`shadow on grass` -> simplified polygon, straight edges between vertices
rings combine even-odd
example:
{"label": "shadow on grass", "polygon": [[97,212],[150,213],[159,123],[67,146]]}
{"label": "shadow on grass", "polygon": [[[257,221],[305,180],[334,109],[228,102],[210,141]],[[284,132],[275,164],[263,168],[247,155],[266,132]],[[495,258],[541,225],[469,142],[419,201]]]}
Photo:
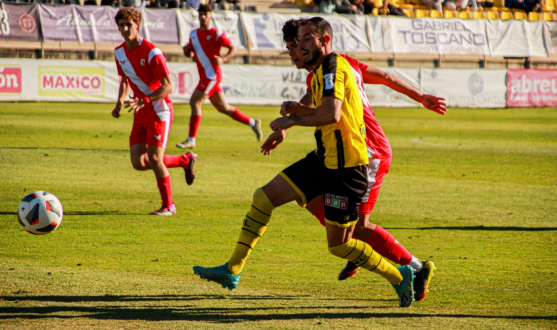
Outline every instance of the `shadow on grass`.
{"label": "shadow on grass", "polygon": [[490,231],[557,231],[557,227],[519,227],[515,226],[499,227],[495,226],[491,227],[487,226],[435,226],[431,227],[418,227],[414,228],[392,227],[384,228],[390,230],[394,229],[413,230],[467,230]]}
{"label": "shadow on grass", "polygon": [[58,150],[73,151],[84,152],[105,153],[129,153],[129,150],[119,149],[100,149],[70,148],[48,147],[0,147],[0,149],[10,149],[33,150]]}
{"label": "shadow on grass", "polygon": [[[145,214],[129,213],[124,213],[117,211],[77,211],[71,212],[64,212],[64,216],[73,216],[80,215],[78,216],[97,215],[143,215]],[[0,212],[0,215],[17,215],[17,212]]]}
{"label": "shadow on grass", "polygon": [[[137,306],[121,305],[99,306],[78,306],[72,305],[66,306],[0,307],[0,319],[12,319],[16,318],[35,319],[72,319],[81,318],[107,320],[130,320],[163,321],[181,320],[200,321],[214,323],[232,323],[250,321],[328,319],[340,319],[395,318],[424,318],[428,317],[443,318],[498,319],[525,320],[557,320],[556,316],[496,315],[446,314],[436,314],[396,312],[391,313],[373,312],[373,308],[362,306],[355,306],[334,304],[330,306],[307,306],[313,301],[323,301],[319,299],[306,300],[307,295],[272,295],[257,296],[243,295],[235,296],[213,295],[167,295],[165,296],[5,296],[0,298],[6,301],[16,302],[27,301],[54,302],[125,302],[161,301],[166,303],[170,300],[184,301],[227,300],[247,300],[251,301],[264,300],[297,300],[304,302],[304,306],[243,307],[235,308],[209,307],[200,307],[189,305],[168,307],[164,306]],[[396,299],[392,299],[394,308]],[[338,310],[333,313],[326,310]]]}

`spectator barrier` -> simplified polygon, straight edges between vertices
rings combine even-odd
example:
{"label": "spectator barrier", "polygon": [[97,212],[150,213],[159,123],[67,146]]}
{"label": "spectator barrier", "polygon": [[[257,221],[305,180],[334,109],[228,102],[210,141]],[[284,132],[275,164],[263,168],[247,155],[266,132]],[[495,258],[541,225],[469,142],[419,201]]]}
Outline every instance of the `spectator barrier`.
{"label": "spectator barrier", "polygon": [[[414,19],[384,16],[338,15],[323,15],[332,25],[334,33],[333,48],[342,53],[364,52],[405,54],[410,53],[439,54],[472,54],[513,57],[546,57],[557,52],[557,23],[544,21],[508,20],[509,21],[477,19],[464,20],[456,19],[418,18]],[[91,6],[26,4],[18,5],[1,2],[0,40],[17,41],[62,41],[106,43],[118,43],[122,41],[113,18],[117,8]],[[284,51],[281,29],[286,20],[305,16],[300,14],[253,13],[226,11],[215,11],[213,25],[225,31],[239,49]],[[197,12],[189,10],[140,8],[143,18],[140,34],[155,43],[181,45],[186,44],[191,30],[198,27]]]}
{"label": "spectator barrier", "polygon": [[[420,90],[446,98],[449,107],[481,107],[502,108],[506,106],[557,106],[557,70],[449,70],[382,68],[382,70],[396,74]],[[114,62],[107,61],[51,60],[17,59],[0,59],[0,101],[51,101],[74,102],[115,102],[117,98],[119,79]],[[300,99],[306,92],[306,72],[290,66],[223,65],[224,78],[222,84],[227,100],[230,104],[280,105],[283,101]],[[174,89],[172,96],[174,103],[187,103],[199,81],[197,69],[194,63],[168,63]],[[381,85],[366,85],[366,93],[373,107],[403,107],[420,106],[416,102],[401,94]]]}

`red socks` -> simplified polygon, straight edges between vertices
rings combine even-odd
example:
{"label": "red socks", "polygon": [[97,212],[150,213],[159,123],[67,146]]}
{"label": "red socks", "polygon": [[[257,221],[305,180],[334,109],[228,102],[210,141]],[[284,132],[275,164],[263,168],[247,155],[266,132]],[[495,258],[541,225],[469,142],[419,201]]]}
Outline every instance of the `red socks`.
{"label": "red socks", "polygon": [[231,118],[237,121],[246,125],[249,125],[250,121],[250,117],[241,112],[239,109],[235,108],[234,112],[231,116]]}
{"label": "red socks", "polygon": [[198,128],[199,128],[202,116],[200,115],[191,115],[190,119],[189,130],[189,137],[195,138],[197,134]]}
{"label": "red socks", "polygon": [[393,236],[386,230],[376,225],[376,228],[369,238],[366,243],[370,245],[373,249],[383,256],[397,264],[404,265],[409,265],[412,259],[412,254],[407,251],[401,244],[397,242]]}
{"label": "red socks", "polygon": [[172,168],[179,167],[185,168],[188,166],[189,162],[189,158],[192,155],[188,153],[183,155],[178,156],[172,155],[164,155],[163,157],[163,161],[164,165],[168,168]]}
{"label": "red socks", "polygon": [[171,179],[169,174],[168,176],[167,176],[163,178],[157,178],[157,183],[160,193],[162,201],[162,205],[167,207],[173,204],[172,196]]}

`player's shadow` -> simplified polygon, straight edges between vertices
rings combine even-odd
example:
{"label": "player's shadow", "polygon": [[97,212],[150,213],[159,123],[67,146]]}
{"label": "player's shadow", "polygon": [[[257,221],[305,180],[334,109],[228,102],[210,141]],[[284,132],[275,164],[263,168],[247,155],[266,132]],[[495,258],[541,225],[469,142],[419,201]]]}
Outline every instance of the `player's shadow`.
{"label": "player's shadow", "polygon": [[391,230],[396,229],[409,230],[459,230],[482,231],[557,231],[557,227],[529,227],[507,226],[485,226],[442,226],[420,227],[411,228],[405,227],[387,227],[384,229]]}
{"label": "player's shadow", "polygon": [[[25,306],[20,307],[14,306],[0,307],[0,319],[80,319],[164,321],[198,321],[210,323],[234,323],[252,321],[286,321],[351,319],[392,318],[458,318],[481,319],[534,320],[557,320],[557,316],[497,315],[481,315],[450,313],[445,314],[435,313],[403,312],[398,309],[392,313],[374,311],[385,307],[375,308],[371,307],[345,304],[339,305],[337,301],[329,299],[316,299],[303,295],[253,296],[249,295],[237,296],[211,295],[169,295],[165,296],[5,296],[0,298],[13,304],[25,301]],[[296,306],[236,307],[228,308],[195,306],[196,301],[201,302],[211,299],[223,300],[222,299],[251,301],[264,300],[280,300],[293,301]],[[53,306],[45,306],[41,305],[29,306],[34,301],[46,304],[50,302],[66,304],[57,304]],[[324,301],[331,301],[331,305],[311,305]],[[396,299],[388,299],[394,306],[389,308],[396,309]],[[173,307],[168,306],[168,300],[178,301]],[[161,301],[163,306],[152,306],[153,301]],[[101,306],[90,306],[95,302],[106,303]],[[75,303],[85,302],[88,306],[80,306]],[[145,306],[140,302],[149,302],[149,307]],[[139,303],[130,306],[130,302]],[[241,302],[242,306],[247,303]]]}
{"label": "player's shadow", "polygon": [[[80,216],[99,215],[142,215],[144,214],[130,213],[126,213],[118,211],[71,211],[67,212],[64,212],[64,216]],[[17,215],[17,212],[0,212],[0,215]]]}

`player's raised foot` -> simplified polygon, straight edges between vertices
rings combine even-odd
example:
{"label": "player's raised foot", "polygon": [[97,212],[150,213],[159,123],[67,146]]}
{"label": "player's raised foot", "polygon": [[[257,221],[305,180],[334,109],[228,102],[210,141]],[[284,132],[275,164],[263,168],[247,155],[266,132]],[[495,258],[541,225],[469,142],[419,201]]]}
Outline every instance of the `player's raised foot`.
{"label": "player's raised foot", "polygon": [[189,186],[193,184],[196,177],[194,170],[194,164],[196,160],[197,155],[192,152],[189,152],[181,156],[184,157],[189,158],[188,161],[188,165],[185,169],[184,167],[185,173],[185,178],[186,182]]}
{"label": "player's raised foot", "polygon": [[396,285],[392,284],[399,298],[399,307],[411,307],[414,300],[413,280],[414,274],[414,269],[408,265],[404,265],[397,268],[400,272],[402,274],[403,278],[402,282]]}
{"label": "player's raised foot", "polygon": [[349,261],[348,261],[345,268],[339,273],[338,280],[344,280],[348,278],[354,277],[358,272],[358,268],[360,268],[351,262]]}
{"label": "player's raised foot", "polygon": [[425,261],[421,270],[415,273],[414,284],[414,298],[416,301],[420,301],[424,299],[428,291],[429,284],[433,275],[433,271],[436,270],[433,261]]}
{"label": "player's raised foot", "polygon": [[173,204],[169,206],[163,206],[159,209],[150,213],[150,215],[168,216],[177,214],[176,213],[176,208],[174,204]]}
{"label": "player's raised foot", "polygon": [[262,139],[262,138],[261,121],[260,119],[255,119],[255,125],[252,127],[251,127],[254,132],[256,135],[258,141],[261,141]]}
{"label": "player's raised foot", "polygon": [[191,140],[189,137],[181,143],[177,143],[176,146],[177,147],[183,149],[194,149],[195,147],[195,141]]}
{"label": "player's raised foot", "polygon": [[212,281],[222,285],[223,288],[227,288],[231,290],[235,289],[238,285],[241,274],[234,275],[229,271],[227,262],[225,264],[217,267],[207,268],[200,266],[194,266],[193,269],[195,274],[208,281]]}

